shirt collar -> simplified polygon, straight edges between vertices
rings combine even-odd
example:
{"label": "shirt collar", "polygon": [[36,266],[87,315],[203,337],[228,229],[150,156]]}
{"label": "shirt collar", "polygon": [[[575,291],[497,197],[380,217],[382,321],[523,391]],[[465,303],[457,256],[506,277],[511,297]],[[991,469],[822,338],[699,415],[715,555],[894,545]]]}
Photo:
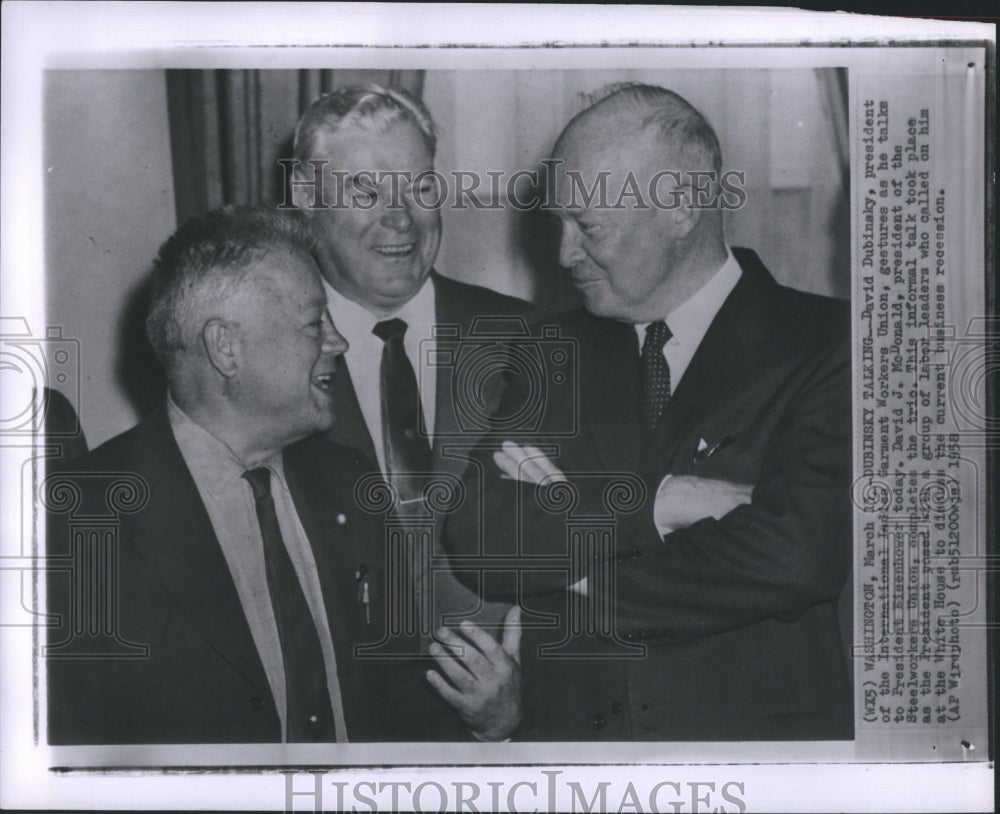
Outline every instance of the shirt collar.
{"label": "shirt collar", "polygon": [[740,278],[742,270],[732,253],[727,246],[727,257],[723,265],[696,293],[666,316],[665,320],[673,336],[680,344],[698,346],[718,312]]}
{"label": "shirt collar", "polygon": [[[205,490],[213,499],[217,499],[224,491],[240,480],[247,468],[229,446],[198,424],[180,408],[168,393],[167,402],[168,418],[178,447],[200,490]],[[283,489],[287,490],[284,476],[282,455],[278,452],[259,464],[270,469],[272,473],[272,490],[276,482]]]}
{"label": "shirt collar", "polygon": [[393,318],[403,319],[410,326],[433,324],[435,319],[435,292],[433,279],[429,276],[416,294],[396,312],[386,317],[377,318],[361,305],[343,295],[327,282],[325,277],[323,281],[331,317],[339,332],[347,338],[349,343],[370,336],[375,325],[381,321]]}

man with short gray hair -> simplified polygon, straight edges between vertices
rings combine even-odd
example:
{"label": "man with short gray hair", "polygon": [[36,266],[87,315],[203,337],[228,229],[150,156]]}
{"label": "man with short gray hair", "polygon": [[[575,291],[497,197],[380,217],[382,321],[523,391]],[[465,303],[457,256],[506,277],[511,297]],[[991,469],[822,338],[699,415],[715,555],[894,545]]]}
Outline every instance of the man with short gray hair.
{"label": "man with short gray hair", "polygon": [[[422,739],[422,709],[433,697],[412,661],[359,659],[356,647],[382,639],[385,572],[380,525],[354,505],[354,488],[367,469],[356,452],[332,443],[306,439],[329,428],[336,408],[331,381],[347,344],[330,319],[307,224],[299,213],[226,207],[184,224],[161,248],[154,265],[148,335],[168,374],[165,403],[135,427],[107,442],[47,482],[48,495],[76,495],[70,523],[50,496],[48,608],[63,622],[51,628],[47,647],[49,743],[57,744],[337,742]],[[125,485],[133,499],[109,530],[82,539],[73,531],[80,518],[113,518],[114,490]],[[366,577],[366,591],[359,591],[359,573]]]}

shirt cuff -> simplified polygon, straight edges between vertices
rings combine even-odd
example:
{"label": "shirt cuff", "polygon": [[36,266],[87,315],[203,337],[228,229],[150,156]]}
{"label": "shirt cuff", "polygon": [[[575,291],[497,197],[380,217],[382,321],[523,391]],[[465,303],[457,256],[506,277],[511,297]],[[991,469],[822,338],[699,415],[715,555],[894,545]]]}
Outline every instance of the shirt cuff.
{"label": "shirt cuff", "polygon": [[660,493],[663,489],[665,484],[672,476],[671,474],[666,474],[658,485],[656,497],[654,501],[654,523],[661,539],[675,529],[671,526],[661,524],[657,517],[656,507],[660,498]]}

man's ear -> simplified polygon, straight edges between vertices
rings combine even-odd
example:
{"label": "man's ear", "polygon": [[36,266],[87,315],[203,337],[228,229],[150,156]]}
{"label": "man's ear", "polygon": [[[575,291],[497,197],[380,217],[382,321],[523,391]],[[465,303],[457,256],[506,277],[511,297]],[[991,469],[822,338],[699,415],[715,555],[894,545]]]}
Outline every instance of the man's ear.
{"label": "man's ear", "polygon": [[674,238],[683,239],[695,228],[704,209],[695,205],[696,197],[699,193],[693,189],[691,184],[684,184],[678,188],[681,193],[678,197],[677,205],[670,208],[667,212],[668,219]]}
{"label": "man's ear", "polygon": [[321,202],[321,192],[323,179],[318,177],[323,170],[316,170],[316,178],[312,179],[308,178],[297,166],[293,171],[291,181],[289,185],[293,204],[308,217],[312,216],[317,204]]}
{"label": "man's ear", "polygon": [[242,341],[237,324],[218,318],[212,318],[205,323],[202,330],[202,339],[208,359],[214,368],[223,376],[231,379],[239,370],[243,348]]}

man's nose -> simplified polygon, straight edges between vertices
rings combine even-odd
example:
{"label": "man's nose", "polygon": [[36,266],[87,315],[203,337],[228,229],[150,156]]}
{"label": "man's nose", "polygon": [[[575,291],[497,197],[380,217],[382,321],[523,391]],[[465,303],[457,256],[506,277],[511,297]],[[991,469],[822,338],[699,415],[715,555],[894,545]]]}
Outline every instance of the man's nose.
{"label": "man's nose", "polygon": [[570,268],[582,262],[585,257],[581,244],[581,236],[579,228],[573,222],[562,222],[559,255],[560,266]]}
{"label": "man's nose", "polygon": [[410,204],[404,201],[398,201],[387,204],[381,219],[383,225],[400,233],[405,233],[409,231],[413,224],[413,218],[409,209]]}
{"label": "man's nose", "polygon": [[325,310],[322,323],[323,327],[323,352],[338,355],[345,353],[349,348],[349,344],[345,337],[338,331],[328,311]]}

